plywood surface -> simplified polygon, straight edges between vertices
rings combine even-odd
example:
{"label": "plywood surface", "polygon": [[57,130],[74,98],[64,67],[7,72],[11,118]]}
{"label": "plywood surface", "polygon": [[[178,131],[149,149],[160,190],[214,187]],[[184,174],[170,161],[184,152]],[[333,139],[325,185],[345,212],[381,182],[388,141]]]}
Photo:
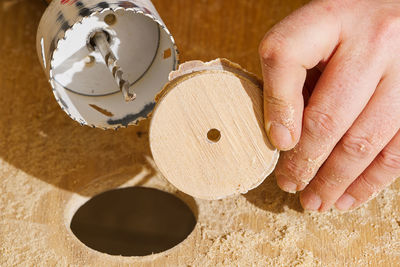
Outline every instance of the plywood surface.
{"label": "plywood surface", "polygon": [[[46,4],[40,0],[0,0],[0,266],[67,266],[117,266],[128,265],[217,266],[315,265],[332,266],[397,266],[400,261],[400,181],[368,204],[353,212],[345,214],[334,211],[322,214],[304,212],[300,207],[297,195],[290,195],[279,191],[272,176],[259,187],[245,195],[217,201],[203,201],[194,199],[179,192],[161,177],[151,158],[148,140],[148,121],[136,128],[132,127],[115,132],[81,127],[60,109],[54,98],[36,57],[35,44],[36,27]],[[71,232],[68,225],[75,210],[90,197],[115,187],[141,185],[164,189],[182,198],[196,212],[197,224],[191,235],[179,245],[163,253],[144,257],[122,257],[106,255],[87,248]],[[306,1],[278,0],[158,0],[153,2],[174,36],[181,52],[181,61],[197,59],[207,61],[220,57],[225,57],[260,75],[257,47],[264,33],[276,22]]]}

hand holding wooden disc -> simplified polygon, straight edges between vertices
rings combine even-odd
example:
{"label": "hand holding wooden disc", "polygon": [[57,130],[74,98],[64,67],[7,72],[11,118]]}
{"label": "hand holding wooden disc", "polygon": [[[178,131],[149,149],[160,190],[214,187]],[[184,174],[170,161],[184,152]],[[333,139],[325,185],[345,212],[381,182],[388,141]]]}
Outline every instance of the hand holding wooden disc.
{"label": "hand holding wooden disc", "polygon": [[228,61],[219,59],[208,63],[194,61],[183,64],[178,71],[170,73],[170,81],[158,97],[158,103],[153,114],[150,132],[150,145],[155,162],[164,176],[175,186],[180,190],[194,197],[205,199],[218,199],[240,193],[245,193],[259,185],[273,170],[280,154],[269,142],[264,130],[262,89],[259,81],[252,75],[243,70],[239,66]]}

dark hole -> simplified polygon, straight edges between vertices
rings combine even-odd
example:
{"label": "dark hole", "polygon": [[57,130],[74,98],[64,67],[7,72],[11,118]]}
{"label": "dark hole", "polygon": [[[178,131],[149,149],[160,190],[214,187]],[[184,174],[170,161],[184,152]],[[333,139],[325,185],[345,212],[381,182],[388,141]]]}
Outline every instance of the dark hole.
{"label": "dark hole", "polygon": [[207,134],[207,136],[208,140],[214,143],[218,142],[221,138],[221,132],[217,129],[211,129]]}
{"label": "dark hole", "polygon": [[171,194],[155,189],[140,187],[127,188],[114,190],[103,193],[94,197],[77,210],[73,218],[70,226],[72,231],[82,243],[95,250],[112,255],[133,256],[144,256],[165,251],[175,246],[187,238],[194,228],[196,223],[195,217],[192,211],[183,201]]}
{"label": "dark hole", "polygon": [[115,15],[113,14],[109,14],[105,16],[104,20],[106,23],[107,24],[110,26],[114,25],[116,23],[116,19],[117,20]]}
{"label": "dark hole", "polygon": [[[91,49],[95,50],[96,45],[94,39],[94,37],[98,32],[99,34],[98,30],[96,33],[95,31],[89,40],[89,44],[91,47]],[[111,37],[109,33],[107,31],[103,30],[101,31],[100,32],[100,33],[103,32],[106,36],[108,43],[112,42],[111,41]]]}

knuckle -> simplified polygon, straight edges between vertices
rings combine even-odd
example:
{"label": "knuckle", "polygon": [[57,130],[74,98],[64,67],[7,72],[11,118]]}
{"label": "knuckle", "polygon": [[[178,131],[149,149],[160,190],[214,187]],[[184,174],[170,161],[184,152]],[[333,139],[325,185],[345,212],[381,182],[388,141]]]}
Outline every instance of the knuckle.
{"label": "knuckle", "polygon": [[285,172],[290,179],[298,183],[303,184],[308,184],[308,182],[312,179],[313,175],[313,173],[308,166],[302,166],[301,162],[290,160],[286,161],[285,160],[284,166]]}
{"label": "knuckle", "polygon": [[286,168],[291,177],[295,178],[293,179],[296,180],[302,180],[303,174],[304,176],[302,169],[297,162],[293,161],[287,161],[286,164]]}
{"label": "knuckle", "polygon": [[375,149],[374,150],[374,145],[372,141],[368,137],[364,136],[358,136],[347,133],[343,138],[341,142],[341,145],[343,150],[346,154],[351,156],[352,158],[359,159],[363,159],[368,158],[372,156]]}
{"label": "knuckle", "polygon": [[381,21],[378,25],[378,33],[380,33],[384,35],[389,34],[395,33],[399,33],[400,31],[400,16],[398,15],[396,15],[392,14],[394,15],[389,15],[387,16],[383,19]]}
{"label": "knuckle", "polygon": [[265,94],[264,100],[266,105],[266,107],[274,109],[275,111],[278,110],[278,111],[284,109],[284,110],[289,109],[292,107],[291,103],[286,100],[282,97]]}
{"label": "knuckle", "polygon": [[374,195],[378,190],[378,186],[369,181],[369,179],[363,174],[362,173],[359,177],[359,185],[361,185],[363,196],[366,196],[358,199],[361,201],[365,201],[370,196]]}
{"label": "knuckle", "polygon": [[319,179],[315,179],[316,184],[317,182],[317,187],[319,188],[323,188],[325,192],[326,191],[329,192],[333,192],[337,191],[337,190],[340,185],[341,181],[340,179],[333,179],[333,177],[327,176],[321,176],[317,178]]}
{"label": "knuckle", "polygon": [[388,43],[392,40],[396,39],[398,42],[400,31],[400,16],[397,14],[388,14],[382,19],[381,19],[377,22],[375,30],[373,36],[372,43],[374,43],[378,46],[383,46]]}
{"label": "knuckle", "polygon": [[304,117],[304,130],[313,137],[316,138],[327,137],[331,137],[335,132],[337,128],[337,123],[332,116],[327,113],[308,108],[305,112]]}
{"label": "knuckle", "polygon": [[386,148],[379,154],[378,159],[378,160],[383,167],[390,170],[400,170],[400,150],[397,150]]}
{"label": "knuckle", "polygon": [[283,65],[290,60],[291,56],[289,55],[292,53],[288,42],[287,38],[277,30],[274,29],[269,32],[265,36],[259,47],[259,54],[261,58],[264,65],[269,68],[274,68],[278,66]]}

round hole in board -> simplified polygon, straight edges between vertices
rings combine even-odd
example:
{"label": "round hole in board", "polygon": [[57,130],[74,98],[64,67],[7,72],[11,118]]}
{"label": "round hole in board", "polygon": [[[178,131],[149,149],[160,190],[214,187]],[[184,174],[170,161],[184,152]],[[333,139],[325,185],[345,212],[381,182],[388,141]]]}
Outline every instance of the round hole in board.
{"label": "round hole in board", "polygon": [[208,140],[214,143],[217,143],[221,138],[221,132],[217,129],[214,128],[214,129],[209,130],[207,134],[207,136]]}
{"label": "round hole in board", "polygon": [[107,14],[104,18],[104,22],[110,26],[114,25],[115,24],[117,20],[115,15],[113,14]]}
{"label": "round hole in board", "polygon": [[95,250],[112,255],[133,256],[144,256],[165,251],[177,245],[186,239],[193,230],[196,224],[196,219],[191,209],[179,198],[169,193],[156,189],[141,187],[132,187],[108,191],[94,197],[81,206],[74,215],[71,222],[70,227],[75,236],[83,243],[87,246]]}

